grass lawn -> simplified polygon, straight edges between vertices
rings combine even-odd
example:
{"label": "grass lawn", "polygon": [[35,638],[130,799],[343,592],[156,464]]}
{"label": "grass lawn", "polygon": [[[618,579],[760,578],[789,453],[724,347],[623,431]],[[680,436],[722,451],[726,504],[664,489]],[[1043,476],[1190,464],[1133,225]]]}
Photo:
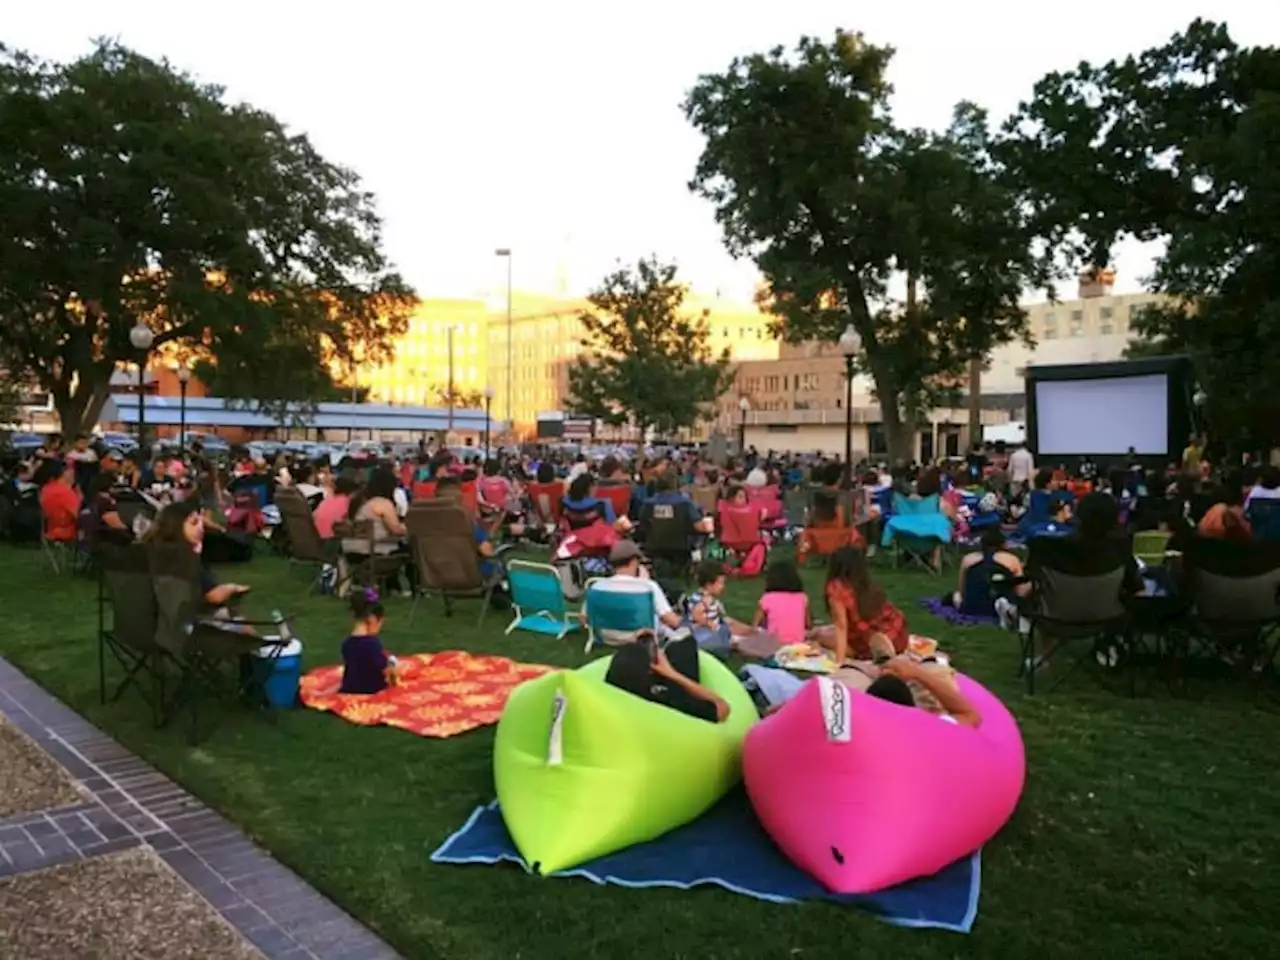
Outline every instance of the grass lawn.
{"label": "grass lawn", "polygon": [[[1280,713],[1267,696],[1238,681],[1209,684],[1189,699],[1172,699],[1161,685],[1131,700],[1080,672],[1051,694],[1027,698],[1014,676],[1014,640],[991,629],[954,629],[919,610],[916,598],[939,591],[943,581],[918,573],[881,572],[882,582],[908,613],[913,631],[937,637],[957,665],[1005,697],[1023,726],[1029,765],[1027,789],[1012,823],[985,849],[980,914],[972,936],[896,929],[856,912],[828,905],[778,906],[723,892],[603,889],[584,881],[535,879],[512,867],[436,866],[427,857],[480,804],[492,799],[492,728],[437,742],[387,728],[359,728],[313,710],[292,711],[275,727],[233,715],[198,749],[187,748],[184,729],[154,730],[141,701],[130,696],[104,708],[98,704],[95,588],[83,579],[51,578],[36,551],[3,547],[0,556],[5,614],[0,654],[235,821],[286,863],[412,958],[511,960],[518,957],[681,958],[889,956],[900,958],[1048,958],[1266,956],[1280,935],[1280,851],[1275,818],[1280,811]],[[447,619],[438,604],[423,603],[413,626],[406,625],[408,602],[393,599],[384,642],[394,653],[462,649],[566,666],[582,663],[581,644],[527,635],[502,636],[505,617],[492,614],[478,631],[471,602]],[[344,605],[330,598],[305,598],[305,582],[278,560],[263,558],[223,575],[255,586],[253,613],[279,606],[296,612],[309,666],[335,661],[347,624]],[[729,611],[749,617],[759,584],[732,585]],[[816,598],[821,581],[816,571],[806,577]]]}

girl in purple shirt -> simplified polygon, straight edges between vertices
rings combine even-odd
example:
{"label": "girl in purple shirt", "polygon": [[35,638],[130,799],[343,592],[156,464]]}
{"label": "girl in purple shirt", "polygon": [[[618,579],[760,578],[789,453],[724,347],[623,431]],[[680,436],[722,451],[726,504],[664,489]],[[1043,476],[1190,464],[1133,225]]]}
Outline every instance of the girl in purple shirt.
{"label": "girl in purple shirt", "polygon": [[354,590],[350,598],[354,622],[351,633],[342,643],[341,651],[344,663],[344,670],[340,693],[370,694],[379,692],[387,686],[389,669],[395,667],[395,658],[387,655],[382,646],[379,635],[385,619],[385,612],[377,591],[373,587]]}

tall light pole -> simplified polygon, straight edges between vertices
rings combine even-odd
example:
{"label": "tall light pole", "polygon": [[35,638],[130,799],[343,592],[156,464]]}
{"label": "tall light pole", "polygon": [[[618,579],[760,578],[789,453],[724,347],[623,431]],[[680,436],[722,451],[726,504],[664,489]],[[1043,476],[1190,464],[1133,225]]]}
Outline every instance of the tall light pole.
{"label": "tall light pole", "polygon": [[491,443],[491,406],[494,394],[494,391],[491,385],[486,385],[484,392],[485,419],[484,446],[485,450],[484,454],[485,460],[491,459],[490,445]]}
{"label": "tall light pole", "polygon": [[185,462],[187,450],[186,425],[186,406],[188,385],[192,375],[191,369],[184,364],[178,364],[175,371],[179,385],[180,393],[180,456]]}
{"label": "tall light pole", "polygon": [[845,360],[846,394],[845,401],[845,458],[842,487],[846,492],[853,490],[852,440],[853,418],[852,407],[854,370],[855,360],[862,347],[862,339],[851,322],[838,339],[838,347]]}
{"label": "tall light pole", "polygon": [[511,248],[499,248],[495,250],[495,255],[505,259],[507,268],[506,297],[506,325],[507,331],[506,348],[505,395],[506,419],[510,428],[514,424],[512,387],[513,375],[513,334],[512,285],[512,265],[513,257]]}
{"label": "tall light pole", "polygon": [[454,429],[454,408],[456,403],[454,353],[454,339],[457,326],[452,324],[447,328],[447,422],[446,438],[452,434]]}
{"label": "tall light pole", "polygon": [[140,451],[144,458],[143,463],[150,462],[150,451],[146,442],[145,400],[146,392],[146,371],[149,352],[154,342],[154,333],[145,323],[139,322],[129,330],[129,338],[131,345],[139,352],[138,365],[138,383],[139,391],[138,440]]}
{"label": "tall light pole", "polygon": [[750,402],[746,396],[741,396],[739,402],[740,419],[739,430],[739,455],[745,462],[746,450],[746,427],[747,415],[751,408]]}

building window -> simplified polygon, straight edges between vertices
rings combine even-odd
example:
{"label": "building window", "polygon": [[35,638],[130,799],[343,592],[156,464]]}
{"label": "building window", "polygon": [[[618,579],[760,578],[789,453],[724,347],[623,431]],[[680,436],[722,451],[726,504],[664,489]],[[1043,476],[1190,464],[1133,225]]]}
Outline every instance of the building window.
{"label": "building window", "polygon": [[868,454],[873,456],[878,455],[886,455],[888,451],[887,438],[882,423],[869,423],[867,428]]}
{"label": "building window", "polygon": [[1116,316],[1116,321],[1115,325],[1117,334],[1126,332],[1128,325],[1128,317],[1127,319],[1125,308],[1121,307]]}
{"label": "building window", "polygon": [[1108,306],[1100,307],[1099,314],[1099,332],[1103,335],[1109,335],[1114,332],[1113,313],[1113,308]]}
{"label": "building window", "polygon": [[1057,339],[1057,331],[1056,327],[1052,327],[1046,326],[1043,335],[1043,339],[1048,340],[1053,340]]}
{"label": "building window", "polygon": [[1056,339],[1058,330],[1057,325],[1057,315],[1053,312],[1047,312],[1044,317],[1044,335],[1045,339]]}
{"label": "building window", "polygon": [[1069,333],[1071,337],[1076,338],[1084,336],[1084,324],[1083,311],[1079,310],[1075,310],[1071,312],[1070,319]]}

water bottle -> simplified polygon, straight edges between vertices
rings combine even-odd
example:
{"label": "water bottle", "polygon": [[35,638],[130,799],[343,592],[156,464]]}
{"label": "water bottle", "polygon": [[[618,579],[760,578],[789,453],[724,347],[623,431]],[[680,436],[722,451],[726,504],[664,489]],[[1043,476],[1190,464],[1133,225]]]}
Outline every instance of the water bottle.
{"label": "water bottle", "polygon": [[277,609],[272,611],[271,618],[272,622],[276,625],[277,634],[281,640],[287,642],[293,639],[292,633],[286,620],[282,612]]}

